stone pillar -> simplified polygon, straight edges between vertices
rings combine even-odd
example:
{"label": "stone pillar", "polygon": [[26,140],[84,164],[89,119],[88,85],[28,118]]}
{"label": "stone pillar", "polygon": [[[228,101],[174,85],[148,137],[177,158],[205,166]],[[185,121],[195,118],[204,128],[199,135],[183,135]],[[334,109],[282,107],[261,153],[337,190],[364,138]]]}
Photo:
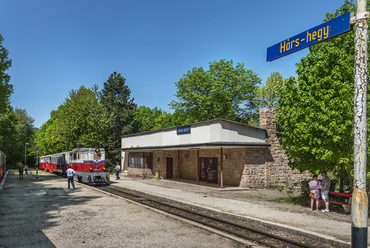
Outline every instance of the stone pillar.
{"label": "stone pillar", "polygon": [[266,152],[266,159],[264,171],[265,179],[265,186],[274,185],[279,184],[281,177],[279,168],[280,164],[279,165],[281,155],[279,152],[280,148],[280,144],[276,134],[276,108],[260,108],[260,128],[264,128],[268,131],[264,142],[271,144],[270,148]]}
{"label": "stone pillar", "polygon": [[260,111],[260,127],[268,130],[269,134],[272,133],[276,133],[276,109],[274,108],[261,108]]}

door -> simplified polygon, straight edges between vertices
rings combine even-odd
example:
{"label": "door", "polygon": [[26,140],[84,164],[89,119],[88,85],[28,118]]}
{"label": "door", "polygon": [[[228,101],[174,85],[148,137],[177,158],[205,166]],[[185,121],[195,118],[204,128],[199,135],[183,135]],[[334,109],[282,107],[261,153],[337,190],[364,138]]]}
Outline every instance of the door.
{"label": "door", "polygon": [[200,158],[200,180],[205,181],[209,183],[217,183],[217,158]]}
{"label": "door", "polygon": [[168,157],[167,160],[166,172],[166,176],[167,180],[169,178],[173,178],[173,159],[172,157]]}

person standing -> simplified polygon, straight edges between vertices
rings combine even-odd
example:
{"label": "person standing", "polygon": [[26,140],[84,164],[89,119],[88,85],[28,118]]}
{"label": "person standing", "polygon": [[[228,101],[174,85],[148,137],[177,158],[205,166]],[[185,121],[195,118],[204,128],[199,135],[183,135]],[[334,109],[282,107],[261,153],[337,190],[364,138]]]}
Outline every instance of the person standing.
{"label": "person standing", "polygon": [[28,167],[26,163],[24,167],[25,172],[26,176],[28,173]]}
{"label": "person standing", "polygon": [[116,172],[116,180],[120,179],[119,175],[120,169],[120,165],[119,167],[118,161],[115,168]]}
{"label": "person standing", "polygon": [[313,209],[315,200],[316,202],[316,210],[319,210],[319,202],[320,192],[321,184],[318,180],[317,175],[313,175],[313,180],[308,183],[310,190],[311,193],[313,193],[313,197],[311,197],[311,211],[315,210]]}
{"label": "person standing", "polygon": [[19,171],[19,180],[21,180],[22,179],[23,181],[23,171],[24,167],[21,162],[18,167]]}
{"label": "person standing", "polygon": [[322,185],[322,190],[321,195],[323,200],[324,200],[326,208],[321,211],[323,212],[329,212],[329,196],[328,198],[329,191],[331,184],[330,179],[327,175],[327,173],[326,171],[322,171],[321,174],[323,176]]}
{"label": "person standing", "polygon": [[71,183],[73,187],[75,190],[74,182],[73,178],[75,174],[75,171],[71,168],[72,166],[70,165],[68,170],[66,171],[68,182],[68,189],[70,189],[70,185]]}

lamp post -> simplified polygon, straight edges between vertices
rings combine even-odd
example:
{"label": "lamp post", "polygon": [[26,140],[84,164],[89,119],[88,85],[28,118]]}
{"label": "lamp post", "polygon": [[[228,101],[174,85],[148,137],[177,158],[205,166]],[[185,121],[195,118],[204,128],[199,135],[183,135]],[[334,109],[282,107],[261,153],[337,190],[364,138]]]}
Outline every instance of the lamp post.
{"label": "lamp post", "polygon": [[27,149],[27,145],[29,145],[29,143],[25,143],[25,165],[26,163],[26,155]]}
{"label": "lamp post", "polygon": [[38,132],[39,128],[35,127],[33,127],[32,130],[36,130],[37,132],[37,136],[36,151],[36,180],[38,180],[38,166],[39,168],[38,153],[39,150],[38,145]]}

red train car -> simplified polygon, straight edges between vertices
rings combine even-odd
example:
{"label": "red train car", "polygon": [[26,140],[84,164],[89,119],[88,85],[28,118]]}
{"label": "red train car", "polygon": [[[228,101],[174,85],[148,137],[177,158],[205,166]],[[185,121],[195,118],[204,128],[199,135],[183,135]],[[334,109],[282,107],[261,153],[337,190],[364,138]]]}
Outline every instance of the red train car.
{"label": "red train car", "polygon": [[109,182],[109,174],[105,168],[105,150],[102,148],[78,148],[71,151],[49,155],[40,157],[40,168],[53,173],[61,175],[65,175],[67,170],[71,165],[75,172],[75,180],[89,184],[95,185],[100,184],[105,184]]}
{"label": "red train car", "polygon": [[6,170],[6,154],[1,151],[0,152],[0,182],[1,182],[5,174]]}

